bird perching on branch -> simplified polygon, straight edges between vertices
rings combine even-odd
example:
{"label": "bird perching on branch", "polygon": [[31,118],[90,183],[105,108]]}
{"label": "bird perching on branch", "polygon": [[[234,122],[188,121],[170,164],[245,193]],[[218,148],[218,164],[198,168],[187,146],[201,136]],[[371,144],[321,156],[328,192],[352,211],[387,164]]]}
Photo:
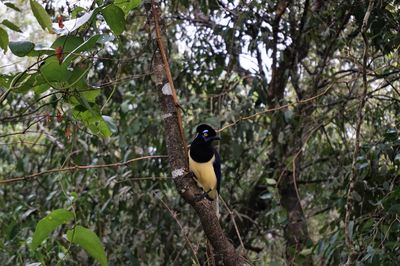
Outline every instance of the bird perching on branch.
{"label": "bird perching on branch", "polygon": [[189,152],[189,168],[194,173],[198,186],[202,188],[204,192],[203,196],[212,201],[218,198],[221,182],[221,166],[220,157],[216,149],[212,145],[213,140],[221,140],[216,134],[216,132],[210,125],[202,124],[196,128],[196,136],[191,144]]}

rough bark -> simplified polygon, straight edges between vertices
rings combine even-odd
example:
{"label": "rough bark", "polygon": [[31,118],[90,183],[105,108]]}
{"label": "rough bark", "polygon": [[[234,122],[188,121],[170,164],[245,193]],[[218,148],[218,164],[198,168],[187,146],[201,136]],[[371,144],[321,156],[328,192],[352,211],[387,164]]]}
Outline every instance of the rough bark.
{"label": "rough bark", "polygon": [[[306,121],[302,121],[301,109],[297,115],[299,121],[297,125],[293,125],[285,119],[284,114],[285,110],[280,110],[273,114],[274,120],[271,126],[273,153],[272,151],[270,159],[275,166],[275,176],[278,180],[278,185],[281,205],[287,211],[288,219],[288,223],[284,228],[284,232],[286,243],[286,256],[287,262],[291,265],[306,262],[306,265],[313,265],[312,256],[310,255],[300,259],[299,253],[307,244],[310,239],[307,227],[307,222],[300,201],[296,185],[296,174],[292,171],[288,170],[286,164],[287,158],[289,158],[302,148],[303,127],[307,127]],[[291,3],[291,1],[279,1],[276,10],[276,17],[273,26],[274,44],[272,72],[271,80],[268,87],[268,95],[267,102],[270,107],[275,107],[283,104],[285,89],[289,79],[289,73],[297,71],[297,65],[307,54],[308,48],[308,44],[304,42],[304,37],[302,33],[306,19],[308,15],[309,1],[305,1],[302,21],[300,23],[296,38],[292,44],[281,53],[279,65],[276,52],[277,48],[279,27],[280,20],[285,10]],[[300,169],[297,164],[294,164],[298,171]]]}
{"label": "rough bark", "polygon": [[158,6],[152,1],[144,4],[148,13],[148,24],[150,27],[153,44],[154,53],[152,69],[153,69],[153,81],[159,94],[160,105],[164,122],[164,136],[169,159],[169,163],[177,190],[186,202],[188,202],[195,210],[201,222],[204,231],[214,250],[214,253],[222,257],[224,265],[243,265],[243,258],[236,250],[224,233],[219,223],[213,204],[209,201],[205,199],[198,201],[195,200],[195,195],[201,193],[200,189],[196,185],[189,170],[186,147],[186,143],[183,137],[179,106],[177,104],[173,84],[167,81],[166,73],[167,73],[163,59],[164,47],[161,47],[167,43],[163,37],[160,43],[160,36],[156,32],[156,26],[162,29],[162,25],[158,25]]}
{"label": "rough bark", "polygon": [[[286,252],[287,260],[290,265],[296,264],[309,265],[313,264],[311,255],[303,257],[299,255],[300,251],[306,247],[310,239],[307,227],[307,222],[301,205],[296,183],[296,179],[301,173],[302,154],[301,150],[314,125],[310,117],[316,108],[311,101],[298,105],[293,111],[293,119],[288,121],[284,116],[284,108],[272,114],[274,118],[271,127],[273,152],[271,154],[271,160],[275,168],[275,175],[278,179],[278,187],[282,206],[288,213],[288,223],[284,229],[286,244]],[[277,6],[276,19],[273,27],[274,43],[275,41],[271,79],[267,90],[268,95],[267,102],[270,107],[276,107],[284,104],[285,90],[290,77],[292,85],[299,101],[313,97],[319,93],[321,75],[328,60],[332,56],[337,38],[349,20],[349,13],[345,14],[338,24],[337,29],[319,62],[313,86],[305,88],[299,87],[298,67],[301,62],[308,54],[310,46],[311,37],[307,35],[308,22],[312,19],[312,12],[318,12],[322,6],[319,1],[310,2],[305,0],[302,17],[299,24],[295,21],[291,21],[291,28],[298,30],[291,32],[293,41],[285,50],[280,53],[279,62],[276,51],[277,38],[279,30],[279,21],[283,13],[282,8],[290,7],[291,1],[282,2]],[[291,168],[286,165],[289,157],[294,161]]]}

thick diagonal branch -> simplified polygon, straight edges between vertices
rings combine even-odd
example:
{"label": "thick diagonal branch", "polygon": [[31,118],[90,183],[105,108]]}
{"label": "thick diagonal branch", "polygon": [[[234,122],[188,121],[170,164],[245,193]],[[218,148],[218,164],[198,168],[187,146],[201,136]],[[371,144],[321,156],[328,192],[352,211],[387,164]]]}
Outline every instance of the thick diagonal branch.
{"label": "thick diagonal branch", "polygon": [[243,259],[236,250],[224,233],[220,225],[213,206],[207,199],[196,201],[194,194],[202,192],[196,186],[189,171],[186,148],[182,128],[180,113],[175,90],[170,74],[165,47],[166,41],[161,35],[163,27],[158,15],[158,5],[157,6],[154,1],[144,4],[148,13],[148,23],[150,27],[153,44],[154,53],[153,62],[153,80],[159,93],[160,106],[164,123],[164,135],[169,158],[169,162],[176,187],[181,196],[192,206],[198,215],[205,233],[207,237],[214,249],[214,253],[222,256],[225,265],[243,265]]}

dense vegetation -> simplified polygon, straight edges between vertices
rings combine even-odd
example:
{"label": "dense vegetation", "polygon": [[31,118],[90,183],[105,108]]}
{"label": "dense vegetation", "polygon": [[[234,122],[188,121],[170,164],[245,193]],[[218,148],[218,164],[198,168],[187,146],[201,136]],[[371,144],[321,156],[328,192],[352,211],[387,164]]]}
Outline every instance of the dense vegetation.
{"label": "dense vegetation", "polygon": [[[328,1],[315,0],[239,1],[170,1],[160,2],[160,14],[170,67],[178,98],[187,143],[192,139],[196,125],[207,122],[218,129],[222,140],[218,146],[222,158],[221,225],[226,235],[249,265],[397,265],[400,261],[400,137],[399,133],[400,89],[400,55],[400,0]],[[1,60],[0,75],[0,265],[24,265],[38,261],[42,265],[91,265],[96,261],[103,265],[180,265],[202,264],[214,260],[207,253],[207,241],[198,216],[179,194],[174,184],[167,158],[163,120],[157,88],[152,80],[154,54],[149,3],[136,0],[94,1],[31,1],[0,2],[0,49],[5,55]],[[221,259],[219,254],[214,254],[217,264]]]}

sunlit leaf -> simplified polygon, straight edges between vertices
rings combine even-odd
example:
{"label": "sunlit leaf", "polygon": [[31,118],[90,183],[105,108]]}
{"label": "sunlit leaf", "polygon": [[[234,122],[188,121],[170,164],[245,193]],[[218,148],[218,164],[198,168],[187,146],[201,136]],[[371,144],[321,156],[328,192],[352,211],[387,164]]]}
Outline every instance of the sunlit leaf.
{"label": "sunlit leaf", "polygon": [[81,12],[85,12],[85,9],[83,7],[77,6],[72,10],[71,15],[72,18],[76,18],[79,13]]}
{"label": "sunlit leaf", "polygon": [[14,31],[22,33],[22,30],[20,28],[10,21],[6,19],[1,22],[1,23],[10,29]]}
{"label": "sunlit leaf", "polygon": [[94,90],[89,90],[80,92],[80,96],[86,99],[88,102],[95,103],[96,99],[96,97],[100,95],[100,90],[98,89],[92,89]]}
{"label": "sunlit leaf", "polygon": [[6,6],[18,12],[21,12],[21,10],[12,3],[11,2],[8,2],[4,3]]}
{"label": "sunlit leaf", "polygon": [[8,34],[4,29],[0,27],[0,48],[4,50],[5,53],[7,50],[9,41]]}
{"label": "sunlit leaf", "polygon": [[40,94],[48,90],[51,87],[47,84],[40,84],[42,85],[38,85],[32,88],[33,90],[36,94]]}
{"label": "sunlit leaf", "polygon": [[88,103],[83,97],[78,99],[72,96],[71,100],[73,99],[78,100],[82,104],[75,105],[72,114],[75,118],[81,121],[93,134],[98,135],[104,137],[110,137],[112,133],[107,124],[99,113],[98,108],[94,103]]}
{"label": "sunlit leaf", "polygon": [[52,32],[52,23],[50,17],[44,8],[39,3],[34,0],[30,0],[30,3],[32,11],[35,17],[39,23],[42,28],[42,29],[46,29],[50,32]]}
{"label": "sunlit leaf", "polygon": [[118,0],[114,1],[114,3],[115,5],[122,9],[126,16],[132,9],[133,9],[137,7],[141,4],[142,1],[140,0]]}
{"label": "sunlit leaf", "polygon": [[110,27],[114,34],[118,35],[120,34],[124,31],[125,27],[125,23],[124,13],[121,8],[113,4],[110,4],[101,11],[101,12],[105,19],[109,27]]}
{"label": "sunlit leaf", "polygon": [[78,225],[72,230],[67,230],[67,239],[71,242],[77,244],[83,248],[83,249],[100,263],[100,265],[104,266],[108,265],[106,254],[103,246],[100,240],[96,234],[92,231],[84,227]]}
{"label": "sunlit leaf", "polygon": [[103,115],[102,117],[105,122],[107,123],[108,127],[112,133],[116,133],[118,130],[118,129],[112,117]]}
{"label": "sunlit leaf", "polygon": [[74,219],[73,213],[65,209],[58,209],[53,211],[45,217],[39,221],[37,225],[33,236],[31,245],[31,249],[35,249],[48,237],[50,233],[56,229],[59,225],[65,224]]}

